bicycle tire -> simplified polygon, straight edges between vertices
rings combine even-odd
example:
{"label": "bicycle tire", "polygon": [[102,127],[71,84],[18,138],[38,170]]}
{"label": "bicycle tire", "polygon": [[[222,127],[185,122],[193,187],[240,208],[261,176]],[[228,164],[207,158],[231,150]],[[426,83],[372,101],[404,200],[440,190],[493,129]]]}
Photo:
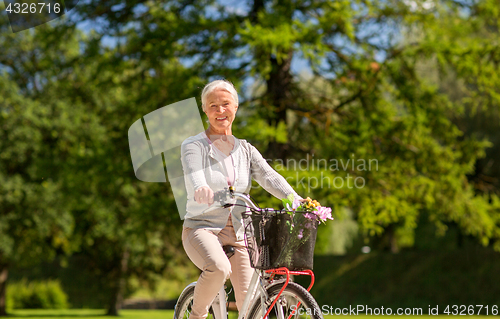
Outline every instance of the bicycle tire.
{"label": "bicycle tire", "polygon": [[[297,307],[298,302],[302,303],[292,318],[297,319],[304,319],[308,318],[313,319],[323,319],[323,315],[314,297],[303,287],[290,281],[287,286],[279,298],[269,315],[270,316],[275,316],[279,318],[278,314],[280,310],[283,310],[284,318],[282,319],[287,319]],[[266,310],[276,298],[279,292],[282,288],[284,284],[283,282],[278,282],[266,288],[269,298],[265,301]],[[261,319],[262,315],[261,302],[260,298],[256,298],[251,306],[248,319]]]}
{"label": "bicycle tire", "polygon": [[[191,313],[194,296],[195,285],[191,285],[186,287],[179,297],[175,306],[174,311],[174,315],[173,319],[188,319]],[[208,314],[207,319],[215,319],[213,312],[212,306],[210,306]]]}
{"label": "bicycle tire", "polygon": [[189,317],[191,310],[194,297],[194,290],[195,286],[191,285],[186,288],[181,294],[178,299],[174,309],[174,319],[186,319]]}

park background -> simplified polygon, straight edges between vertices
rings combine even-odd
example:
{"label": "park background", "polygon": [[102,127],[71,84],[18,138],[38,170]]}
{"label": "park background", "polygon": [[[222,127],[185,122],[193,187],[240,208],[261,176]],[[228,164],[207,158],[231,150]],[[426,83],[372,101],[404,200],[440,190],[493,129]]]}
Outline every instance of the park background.
{"label": "park background", "polygon": [[[164,106],[195,96],[199,100],[202,87],[211,79],[226,78],[234,83],[242,99],[232,133],[253,143],[302,196],[309,196],[333,208],[334,221],[320,227],[315,254],[316,287],[312,291],[319,303],[339,307],[361,304],[377,307],[419,307],[457,305],[500,305],[500,240],[500,122],[499,35],[500,3],[495,0],[265,0],[243,1],[184,0],[166,1],[136,0],[85,0],[60,19],[14,34],[1,3],[0,22],[0,314],[28,307],[97,308],[116,316],[125,299],[175,299],[184,286],[199,274],[186,257],[181,244],[182,225],[168,183],[145,183],[134,176],[127,136],[128,127],[142,116]],[[251,193],[263,206],[278,207],[280,202],[256,187]],[[305,161],[356,160],[356,166],[305,166]],[[376,168],[359,166],[360,161],[376,160]],[[303,166],[281,165],[302,160]]]}

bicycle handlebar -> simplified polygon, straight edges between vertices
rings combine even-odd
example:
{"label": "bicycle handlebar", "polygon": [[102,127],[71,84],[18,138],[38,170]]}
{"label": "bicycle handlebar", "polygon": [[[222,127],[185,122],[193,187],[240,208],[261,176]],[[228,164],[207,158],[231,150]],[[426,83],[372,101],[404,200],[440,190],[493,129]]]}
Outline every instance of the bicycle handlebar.
{"label": "bicycle handlebar", "polygon": [[252,210],[261,212],[263,210],[255,204],[252,200],[249,195],[245,193],[237,192],[233,189],[235,188],[231,186],[229,188],[222,191],[216,192],[214,195],[214,202],[219,202],[223,207],[227,207],[234,206],[234,204],[224,202],[228,198],[233,198],[240,199]]}

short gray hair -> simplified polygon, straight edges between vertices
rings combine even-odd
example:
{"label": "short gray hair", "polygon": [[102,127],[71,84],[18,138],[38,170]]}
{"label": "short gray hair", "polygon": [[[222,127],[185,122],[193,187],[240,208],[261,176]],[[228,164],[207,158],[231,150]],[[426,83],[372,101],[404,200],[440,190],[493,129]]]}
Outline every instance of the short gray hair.
{"label": "short gray hair", "polygon": [[239,104],[238,95],[236,90],[233,84],[230,82],[226,80],[214,80],[206,85],[202,91],[201,97],[202,103],[202,109],[205,110],[206,99],[209,94],[218,89],[227,91],[228,92],[232,95],[233,99],[237,107]]}

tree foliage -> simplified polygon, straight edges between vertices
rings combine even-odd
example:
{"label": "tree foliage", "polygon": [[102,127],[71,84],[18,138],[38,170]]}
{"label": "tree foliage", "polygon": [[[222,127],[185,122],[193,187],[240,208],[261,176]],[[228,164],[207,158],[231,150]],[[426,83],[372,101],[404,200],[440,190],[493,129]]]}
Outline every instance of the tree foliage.
{"label": "tree foliage", "polygon": [[[18,266],[23,265],[17,261],[24,259],[39,262],[40,256],[49,257],[62,250],[86,256],[87,266],[103,279],[103,287],[109,294],[109,313],[115,314],[125,291],[127,277],[133,274],[140,279],[152,282],[172,264],[182,264],[186,258],[179,254],[181,224],[168,185],[144,183],[136,179],[131,164],[126,136],[131,123],[153,110],[190,94],[193,86],[185,83],[197,83],[179,63],[163,63],[154,67],[162,75],[152,79],[153,72],[146,63],[135,61],[127,62],[117,57],[116,51],[102,47],[94,48],[100,35],[85,35],[61,25],[53,27],[46,25],[20,35],[5,35],[3,40],[14,37],[19,45],[13,45],[1,58],[8,72],[3,77],[6,92],[2,105],[2,140],[3,158],[2,173],[5,177],[5,198],[2,202],[7,220],[1,225],[7,228],[2,234]],[[24,54],[36,57],[30,64],[15,68],[9,67],[11,58]],[[79,52],[75,57],[59,57],[67,61],[59,68],[42,62],[60,54],[67,54]],[[66,35],[67,44],[56,46],[48,46],[54,33]],[[24,86],[16,91],[16,82]],[[10,228],[16,234],[10,235]]]}

